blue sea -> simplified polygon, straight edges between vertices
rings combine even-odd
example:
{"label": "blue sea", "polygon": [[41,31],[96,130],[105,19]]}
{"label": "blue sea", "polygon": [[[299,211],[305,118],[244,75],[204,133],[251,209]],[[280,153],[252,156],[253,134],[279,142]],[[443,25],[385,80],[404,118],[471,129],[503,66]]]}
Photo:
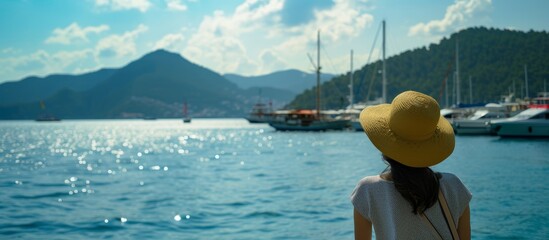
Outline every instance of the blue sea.
{"label": "blue sea", "polygon": [[[348,197],[358,181],[364,176],[378,174],[385,168],[380,155],[363,132],[346,131],[324,132],[278,132],[264,124],[250,124],[242,119],[194,119],[190,125],[178,120],[111,120],[46,122],[20,121],[0,121],[0,239],[353,239],[353,209]],[[465,137],[457,136],[455,153],[447,160],[433,168],[438,171],[451,172],[459,176],[472,192],[471,221],[473,239],[549,239],[549,139],[502,139],[498,137]]]}

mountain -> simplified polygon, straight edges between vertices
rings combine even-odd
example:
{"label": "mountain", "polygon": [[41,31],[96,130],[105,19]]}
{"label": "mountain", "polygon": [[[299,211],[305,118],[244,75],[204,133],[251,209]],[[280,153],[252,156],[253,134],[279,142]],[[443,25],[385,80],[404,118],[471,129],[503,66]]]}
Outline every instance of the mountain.
{"label": "mountain", "polygon": [[[254,87],[261,88],[267,87],[276,88],[298,94],[316,85],[316,74],[307,73],[297,70],[292,69],[288,70],[280,71],[264,75],[254,76],[250,76],[248,77],[235,74],[228,74],[222,75],[227,79],[236,84],[241,88],[246,89]],[[325,82],[335,76],[331,74],[321,74],[321,82]]]}
{"label": "mountain", "polygon": [[[528,96],[533,97],[538,92],[544,91],[544,81],[549,80],[549,33],[544,31],[530,31],[526,32],[478,27],[465,29],[453,34],[448,38],[443,38],[439,43],[403,52],[386,60],[388,101],[392,100],[396,95],[405,90],[414,90],[426,93],[437,99],[442,106],[446,105],[444,79],[448,79],[447,83],[450,101],[456,96],[452,92],[454,84],[453,77],[454,70],[456,43],[459,38],[459,58],[461,98],[463,103],[470,103],[469,78],[471,77],[473,102],[498,102],[502,96],[516,89],[515,94],[518,98],[525,96],[525,76],[524,69],[527,64],[528,76]],[[381,96],[381,75],[377,74],[381,68],[381,62],[378,61],[364,66],[354,73],[354,94],[357,101],[372,100]],[[321,85],[323,108],[340,108],[348,105],[347,96],[349,92],[349,73],[331,79]],[[315,90],[308,90],[297,96],[286,108],[314,108]],[[366,99],[369,91],[370,97]]]}
{"label": "mountain", "polygon": [[[183,103],[187,102],[190,114],[194,117],[231,117],[244,116],[254,103],[250,102],[251,94],[241,89],[215,72],[190,62],[177,54],[161,50],[157,50],[144,56],[113,72],[106,80],[102,80],[92,88],[82,91],[78,89],[64,88],[46,99],[47,112],[64,119],[73,118],[130,118],[153,117],[181,117]],[[38,102],[7,105],[0,107],[0,119],[33,119],[41,113]]]}
{"label": "mountain", "polygon": [[24,80],[9,82],[0,84],[0,105],[9,105],[35,102],[46,98],[63,89],[67,89],[75,91],[84,91],[89,89],[109,78],[110,78],[115,71],[114,69],[103,69],[93,72],[80,75],[64,75],[58,74],[45,77],[29,77],[22,79]]}

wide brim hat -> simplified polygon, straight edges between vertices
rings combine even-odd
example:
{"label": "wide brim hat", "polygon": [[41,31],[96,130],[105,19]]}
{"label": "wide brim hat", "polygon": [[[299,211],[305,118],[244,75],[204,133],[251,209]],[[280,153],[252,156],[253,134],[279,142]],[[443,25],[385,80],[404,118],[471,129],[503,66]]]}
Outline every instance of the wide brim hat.
{"label": "wide brim hat", "polygon": [[407,166],[414,167],[427,167],[435,165],[443,161],[453,152],[455,145],[455,138],[452,126],[444,117],[440,115],[440,108],[436,100],[429,96],[415,91],[406,91],[395,97],[391,104],[382,104],[365,108],[360,115],[360,122],[365,132],[375,147],[379,150],[386,156]]}

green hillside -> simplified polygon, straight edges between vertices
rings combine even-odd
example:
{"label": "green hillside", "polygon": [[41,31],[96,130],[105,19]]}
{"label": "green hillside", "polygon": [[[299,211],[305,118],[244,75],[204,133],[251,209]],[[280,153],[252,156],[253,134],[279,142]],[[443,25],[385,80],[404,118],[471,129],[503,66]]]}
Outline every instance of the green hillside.
{"label": "green hillside", "polygon": [[[549,32],[524,32],[509,30],[489,29],[482,27],[466,29],[452,35],[448,38],[443,38],[439,43],[412,50],[406,51],[391,57],[386,60],[388,87],[388,101],[390,101],[399,93],[406,90],[414,90],[423,92],[430,95],[444,104],[444,78],[448,78],[448,90],[452,92],[454,82],[456,40],[459,40],[459,59],[461,95],[462,103],[469,103],[469,76],[472,80],[473,92],[473,102],[497,102],[514,87],[517,97],[525,96],[524,89],[524,66],[527,65],[528,73],[528,83],[529,96],[533,97],[544,89],[544,81],[549,80]],[[381,96],[381,62],[378,61],[364,66],[354,73],[355,102],[365,101],[370,90],[369,101]],[[340,108],[348,105],[349,86],[349,73],[334,78],[330,81],[321,85],[322,99],[322,105],[323,109]],[[315,104],[315,90],[308,90],[296,97],[286,108],[313,108]],[[449,95],[450,100],[456,96]],[[372,88],[368,87],[372,81]]]}

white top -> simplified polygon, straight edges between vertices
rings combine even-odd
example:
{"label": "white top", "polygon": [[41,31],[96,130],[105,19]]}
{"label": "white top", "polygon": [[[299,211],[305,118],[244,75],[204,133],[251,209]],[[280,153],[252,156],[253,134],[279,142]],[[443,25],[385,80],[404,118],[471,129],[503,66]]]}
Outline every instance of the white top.
{"label": "white top", "polygon": [[[392,181],[386,181],[378,175],[365,177],[359,182],[351,195],[351,200],[355,208],[361,215],[372,223],[375,233],[376,239],[434,239],[433,233],[419,215],[413,214],[411,204],[404,199],[396,189]],[[458,220],[469,203],[472,197],[471,193],[463,184],[457,176],[449,173],[441,173],[440,183],[440,187],[446,199],[455,223],[458,224]],[[434,205],[425,211],[425,214],[434,225],[444,239],[452,239],[450,231],[447,226],[438,202]]]}

